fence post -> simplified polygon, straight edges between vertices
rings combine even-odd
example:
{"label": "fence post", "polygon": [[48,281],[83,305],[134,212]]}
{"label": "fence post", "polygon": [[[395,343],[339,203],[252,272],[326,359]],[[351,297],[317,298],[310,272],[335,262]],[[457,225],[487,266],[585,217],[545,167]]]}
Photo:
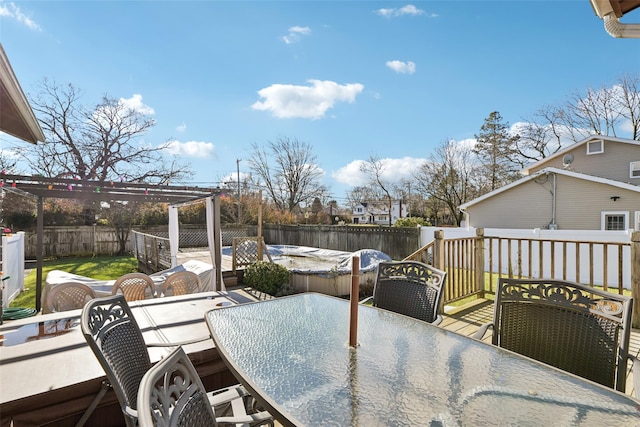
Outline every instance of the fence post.
{"label": "fence post", "polygon": [[631,286],[633,301],[632,324],[633,328],[640,328],[640,231],[634,231],[631,236],[630,258],[631,270]]}
{"label": "fence post", "polygon": [[476,235],[474,253],[475,261],[475,280],[477,289],[480,293],[480,298],[484,298],[486,289],[485,281],[484,260],[484,228],[476,228]]}
{"label": "fence post", "polygon": [[434,233],[433,261],[434,268],[436,268],[445,271],[445,264],[444,231],[442,230],[435,230]]}

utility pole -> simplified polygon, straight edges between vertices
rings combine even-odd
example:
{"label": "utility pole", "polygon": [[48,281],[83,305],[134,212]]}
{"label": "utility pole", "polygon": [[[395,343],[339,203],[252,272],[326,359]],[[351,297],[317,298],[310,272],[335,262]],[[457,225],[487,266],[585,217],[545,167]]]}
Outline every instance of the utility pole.
{"label": "utility pole", "polygon": [[242,223],[241,222],[241,192],[240,185],[239,164],[241,160],[241,159],[236,159],[237,167],[237,187],[238,207],[238,224]]}

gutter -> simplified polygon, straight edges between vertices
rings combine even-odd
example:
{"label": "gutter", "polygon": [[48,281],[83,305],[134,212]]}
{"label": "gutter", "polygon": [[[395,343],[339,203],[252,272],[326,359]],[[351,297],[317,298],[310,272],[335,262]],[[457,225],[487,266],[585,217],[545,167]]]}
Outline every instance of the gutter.
{"label": "gutter", "polygon": [[640,24],[626,24],[619,21],[614,12],[612,12],[607,14],[603,17],[605,30],[613,37],[618,38],[640,38]]}

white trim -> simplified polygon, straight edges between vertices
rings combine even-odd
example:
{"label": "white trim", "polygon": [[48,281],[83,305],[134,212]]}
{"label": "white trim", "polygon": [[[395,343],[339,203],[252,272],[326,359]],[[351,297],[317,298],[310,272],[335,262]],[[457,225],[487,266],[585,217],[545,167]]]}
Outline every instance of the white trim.
{"label": "white trim", "polygon": [[16,77],[4,50],[2,44],[0,44],[0,79],[8,95],[8,99],[2,99],[2,103],[13,104],[20,119],[22,119],[30,135],[16,135],[12,133],[7,129],[0,129],[1,131],[12,135],[25,141],[35,144],[39,141],[45,141],[45,137],[36,117]]}
{"label": "white trim", "polygon": [[635,211],[635,215],[634,230],[636,231],[640,231],[640,211]]}
{"label": "white trim", "polygon": [[463,210],[469,207],[510,189],[547,173],[554,173],[587,181],[599,183],[639,193],[640,195],[640,186],[638,185],[626,183],[609,179],[551,167],[547,167],[531,175],[528,175],[518,180],[490,192],[470,201],[460,205],[458,208]]}
{"label": "white trim", "polygon": [[[640,161],[632,161],[634,162],[630,162],[630,173],[629,177],[632,178],[640,178]],[[635,171],[636,175],[633,175]]]}
{"label": "white trim", "polygon": [[629,144],[640,147],[640,141],[600,135],[592,135],[582,140],[570,145],[563,149],[551,155],[528,166],[521,170],[521,174],[525,175],[530,175],[532,170],[544,165],[545,164],[556,158],[560,158],[565,154],[577,149],[588,142],[598,139],[604,140],[608,142]]}
{"label": "white trim", "polygon": [[[600,139],[596,139],[598,140],[589,141],[586,145],[586,154],[588,155],[599,154],[604,153],[604,140]],[[599,148],[597,151],[591,149],[593,143],[594,145],[595,143],[599,143]]]}
{"label": "white trim", "polygon": [[629,226],[629,212],[627,211],[601,211],[601,230],[605,231],[609,231],[610,230],[606,230],[606,216],[624,216],[624,219],[625,223],[623,228],[622,231],[626,230]]}

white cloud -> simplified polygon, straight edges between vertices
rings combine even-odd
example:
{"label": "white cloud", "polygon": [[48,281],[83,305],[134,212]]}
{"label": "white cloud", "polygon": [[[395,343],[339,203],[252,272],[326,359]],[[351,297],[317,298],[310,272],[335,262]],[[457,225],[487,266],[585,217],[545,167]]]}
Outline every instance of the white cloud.
{"label": "white cloud", "polygon": [[288,35],[282,37],[283,41],[287,44],[291,44],[296,42],[300,40],[301,36],[306,36],[311,34],[311,29],[308,27],[295,26],[288,29]]}
{"label": "white cloud", "polygon": [[182,132],[186,131],[187,127],[187,125],[183,122],[175,128],[177,132]]}
{"label": "white cloud", "polygon": [[[401,16],[406,15],[416,16],[421,15],[428,15],[424,10],[420,9],[413,5],[409,4],[399,8],[382,8],[375,11],[375,13],[381,16],[388,18]],[[437,17],[437,14],[428,14],[429,17]]]}
{"label": "white cloud", "polygon": [[13,18],[20,23],[25,25],[30,29],[38,31],[42,31],[40,26],[28,16],[21,12],[21,10],[17,7],[15,3],[12,2],[8,3],[0,4],[0,16],[5,17]]}
{"label": "white cloud", "polygon": [[390,17],[394,15],[395,11],[395,9],[385,8],[381,8],[376,11],[377,14],[386,17]]}
{"label": "white cloud", "polygon": [[165,144],[164,149],[173,155],[177,155],[191,157],[197,157],[201,158],[210,157],[214,154],[215,149],[215,145],[211,143],[195,141],[189,141],[183,143],[173,139]]}
{"label": "white cloud", "polygon": [[353,103],[357,95],[363,91],[364,85],[357,83],[341,85],[332,81],[308,80],[311,86],[304,86],[275,84],[258,91],[259,96],[265,100],[255,102],[251,107],[252,109],[271,112],[273,116],[280,118],[305,118],[318,119],[324,117],[327,110],[333,107],[335,103],[341,101]]}
{"label": "white cloud", "polygon": [[413,5],[408,5],[403,6],[399,10],[398,8],[397,14],[400,15],[421,15],[425,13],[423,10],[417,8]]}
{"label": "white cloud", "polygon": [[[380,159],[384,164],[382,179],[389,182],[398,182],[402,179],[409,179],[417,168],[427,160],[423,158],[404,157],[395,159],[391,158]],[[368,162],[365,160],[354,160],[345,166],[332,173],[332,177],[338,182],[352,186],[366,185],[368,179],[367,175],[360,171],[361,165]]]}
{"label": "white cloud", "polygon": [[[237,186],[238,178],[238,174],[236,173],[230,173],[230,174],[220,179],[220,183],[229,187],[235,188]],[[241,182],[251,177],[251,173],[240,172],[239,176]]]}
{"label": "white cloud", "polygon": [[416,70],[415,62],[409,61],[406,62],[398,60],[391,61],[387,61],[386,66],[391,69],[398,73],[407,74],[414,74]]}
{"label": "white cloud", "polygon": [[131,98],[126,99],[124,98],[120,98],[119,102],[129,109],[133,110],[145,115],[152,115],[156,113],[153,108],[146,105],[142,102],[142,95],[138,94],[134,94]]}

